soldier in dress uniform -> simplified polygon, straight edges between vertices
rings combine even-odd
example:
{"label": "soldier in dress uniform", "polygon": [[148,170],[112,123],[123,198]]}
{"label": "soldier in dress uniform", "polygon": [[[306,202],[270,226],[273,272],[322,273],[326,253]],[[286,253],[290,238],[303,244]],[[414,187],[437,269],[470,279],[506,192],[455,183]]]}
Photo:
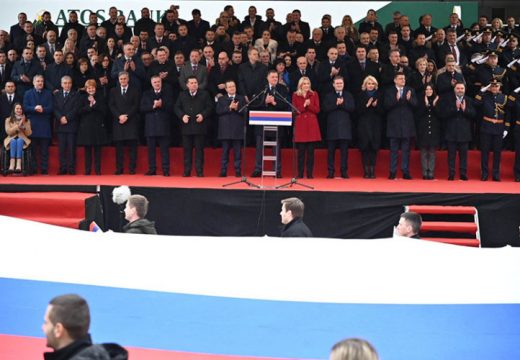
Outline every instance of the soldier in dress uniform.
{"label": "soldier in dress uniform", "polygon": [[515,182],[520,182],[520,96],[517,94],[513,95],[509,95],[508,100],[511,105],[510,107],[512,110],[511,123],[513,127],[514,137],[515,151],[514,172],[514,176]]}
{"label": "soldier in dress uniform", "polygon": [[480,87],[485,86],[490,83],[494,80],[496,80],[502,84],[502,93],[508,93],[509,89],[509,85],[508,78],[506,75],[507,71],[502,67],[498,65],[498,53],[495,51],[490,51],[486,53],[487,59],[485,63],[477,66],[475,73],[475,86]]}
{"label": "soldier in dress uniform", "polygon": [[489,151],[493,151],[493,166],[492,175],[493,181],[500,181],[500,162],[501,158],[502,142],[508,133],[510,125],[509,113],[506,108],[508,100],[507,96],[500,92],[501,83],[495,79],[490,82],[489,87],[485,93],[476,95],[476,104],[481,107],[482,120],[480,126],[481,173],[481,181],[487,181],[488,177],[488,163]]}

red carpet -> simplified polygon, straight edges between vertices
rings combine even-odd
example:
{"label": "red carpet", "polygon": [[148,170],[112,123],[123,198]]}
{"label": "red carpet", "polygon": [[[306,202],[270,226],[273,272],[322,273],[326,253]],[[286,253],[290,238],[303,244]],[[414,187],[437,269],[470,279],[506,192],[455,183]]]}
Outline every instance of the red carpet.
{"label": "red carpet", "polygon": [[19,193],[10,193],[4,192],[0,194],[0,215],[4,215],[56,225],[73,228],[77,229],[81,221],[85,219],[85,201],[94,196],[91,194],[68,192],[59,193],[55,192],[47,192],[35,193],[31,192]]}
{"label": "red carpet", "polygon": [[[5,335],[0,334],[0,347],[2,355],[2,360],[43,359],[43,353],[51,350],[45,346],[47,341],[43,338]],[[228,356],[205,354],[199,354],[177,351],[171,351],[147,349],[129,347],[125,347],[129,353],[129,359],[134,360],[180,360],[184,359],[197,360],[228,360],[236,358],[242,360],[259,360],[268,358],[252,357],[242,357]]]}
{"label": "red carpet", "polygon": [[[412,152],[411,165],[413,180],[388,180],[388,151],[380,151],[378,158],[377,179],[363,179],[359,151],[351,149],[349,157],[349,171],[350,179],[326,179],[326,150],[316,150],[315,179],[301,179],[302,183],[313,186],[317,191],[384,192],[468,193],[520,193],[520,183],[513,182],[512,170],[514,158],[514,152],[504,152],[502,158],[502,182],[480,182],[480,153],[472,150],[469,155],[468,181],[447,181],[447,153],[439,150],[437,158],[436,180],[430,181],[422,180],[420,166],[419,151]],[[205,178],[194,177],[186,178],[181,177],[182,169],[182,149],[171,148],[172,177],[167,178],[160,175],[151,177],[143,175],[147,168],[147,159],[146,148],[140,146],[137,175],[114,176],[114,149],[110,147],[104,149],[102,175],[98,176],[93,175],[89,176],[80,175],[83,169],[83,155],[81,150],[78,151],[77,175],[57,176],[57,148],[51,147],[50,175],[46,176],[39,175],[26,177],[0,177],[0,184],[87,185],[119,185],[123,184],[131,186],[197,188],[221,188],[223,184],[238,180],[233,176],[222,178],[218,177],[221,153],[221,149],[205,149]],[[292,158],[290,150],[283,150],[283,179],[264,178],[263,183],[260,178],[247,178],[252,182],[263,186],[268,189],[289,182],[292,175]],[[247,162],[246,175],[250,175],[253,169],[254,149],[247,149]],[[227,189],[250,189],[244,183],[227,187]],[[306,188],[296,185],[291,189],[306,190]],[[234,175],[231,168],[227,173]]]}

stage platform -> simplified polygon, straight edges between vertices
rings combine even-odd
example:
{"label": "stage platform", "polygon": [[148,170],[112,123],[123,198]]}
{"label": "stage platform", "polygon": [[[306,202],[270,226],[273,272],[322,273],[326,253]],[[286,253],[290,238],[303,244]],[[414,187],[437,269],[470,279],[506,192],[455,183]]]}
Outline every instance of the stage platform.
{"label": "stage platform", "polygon": [[[299,185],[277,189],[280,185],[290,182],[292,175],[292,155],[290,149],[283,152],[283,178],[247,178],[262,188],[256,189],[240,183],[226,187],[222,186],[241,179],[231,176],[218,178],[221,149],[206,149],[205,177],[181,177],[182,149],[171,148],[173,176],[164,178],[159,170],[157,176],[143,176],[147,169],[146,148],[139,148],[138,175],[114,175],[114,148],[104,148],[102,176],[71,175],[57,176],[56,147],[51,147],[50,175],[0,177],[0,192],[38,192],[45,191],[64,192],[69,191],[98,193],[101,200],[105,229],[121,229],[120,209],[112,203],[111,192],[114,186],[129,185],[133,192],[147,196],[151,203],[149,217],[155,220],[160,233],[174,235],[225,236],[277,236],[280,232],[280,199],[292,196],[302,197],[306,205],[305,220],[318,237],[373,239],[390,236],[406,204],[476,206],[479,212],[481,238],[483,247],[497,247],[509,244],[520,246],[518,230],[520,209],[520,183],[513,182],[512,169],[514,154],[508,151],[503,154],[501,182],[480,182],[479,152],[470,152],[468,173],[470,181],[447,181],[446,152],[438,151],[436,180],[421,180],[419,152],[413,151],[411,160],[413,180],[388,180],[388,151],[380,151],[377,179],[363,179],[359,151],[350,149],[349,169],[350,179],[326,179],[326,151],[321,149],[316,151],[315,179],[299,179],[303,184],[313,186],[312,190]],[[78,175],[83,171],[82,152],[78,151]],[[254,149],[247,149],[247,160],[254,158]],[[248,162],[245,175],[250,175],[253,165]],[[229,174],[235,175],[230,167]]]}

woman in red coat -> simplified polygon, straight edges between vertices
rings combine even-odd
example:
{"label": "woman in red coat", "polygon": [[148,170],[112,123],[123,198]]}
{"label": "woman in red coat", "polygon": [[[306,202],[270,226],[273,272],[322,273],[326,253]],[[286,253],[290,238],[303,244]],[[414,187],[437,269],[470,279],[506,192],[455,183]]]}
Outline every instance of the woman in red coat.
{"label": "woman in red coat", "polygon": [[302,178],[304,174],[305,153],[307,153],[307,178],[313,178],[314,152],[315,146],[317,142],[321,141],[320,129],[317,116],[320,111],[320,103],[318,93],[311,89],[311,83],[309,77],[303,76],[299,80],[296,92],[293,92],[292,103],[300,113],[295,118],[294,131],[294,140],[297,146],[298,152],[298,177]]}

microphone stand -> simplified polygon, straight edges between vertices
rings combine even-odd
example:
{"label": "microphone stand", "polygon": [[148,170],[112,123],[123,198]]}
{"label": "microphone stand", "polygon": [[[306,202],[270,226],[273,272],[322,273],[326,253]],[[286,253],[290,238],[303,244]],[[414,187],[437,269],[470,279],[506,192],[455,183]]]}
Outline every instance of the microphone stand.
{"label": "microphone stand", "polygon": [[[225,187],[241,183],[245,183],[248,187],[261,188],[260,186],[249,181],[245,175],[246,163],[246,147],[247,121],[244,121],[243,132],[243,157],[241,165],[242,176],[240,180],[228,183],[222,185],[222,187]],[[251,102],[252,103],[262,95],[266,93],[268,87],[266,87],[260,93],[256,95],[248,102],[241,107],[237,112],[241,113],[250,106]]]}
{"label": "microphone stand", "polygon": [[[297,171],[296,158],[295,153],[296,155],[296,150],[294,130],[293,128],[292,143],[292,158],[293,176],[289,182],[275,187],[277,189],[288,187],[292,187],[294,185],[299,185],[309,189],[314,189],[314,187],[303,183],[298,180],[295,175]],[[293,113],[295,113],[298,115],[302,113],[286,99],[276,91],[272,94],[279,99],[291,108]],[[278,146],[278,151],[282,152],[281,151]],[[280,154],[280,162],[281,160],[281,152]]]}

